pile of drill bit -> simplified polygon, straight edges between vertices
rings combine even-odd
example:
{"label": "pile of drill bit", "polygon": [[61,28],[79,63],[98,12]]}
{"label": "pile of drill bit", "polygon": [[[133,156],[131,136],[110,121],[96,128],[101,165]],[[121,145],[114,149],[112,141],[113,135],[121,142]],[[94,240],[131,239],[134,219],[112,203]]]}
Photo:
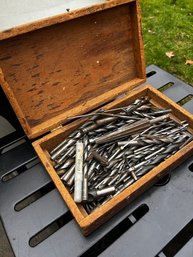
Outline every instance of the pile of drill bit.
{"label": "pile of drill bit", "polygon": [[69,192],[73,194],[75,202],[81,203],[89,214],[96,208],[107,202],[114,196],[121,192],[163,161],[168,158],[192,140],[193,136],[187,131],[188,123],[185,121],[178,122],[170,118],[171,109],[164,109],[158,108],[151,104],[148,98],[141,97],[128,106],[107,110],[100,110],[97,112],[74,117],[70,119],[85,117],[91,117],[88,121],[83,124],[50,152],[50,157],[53,162],[54,167],[64,184],[69,188]]}

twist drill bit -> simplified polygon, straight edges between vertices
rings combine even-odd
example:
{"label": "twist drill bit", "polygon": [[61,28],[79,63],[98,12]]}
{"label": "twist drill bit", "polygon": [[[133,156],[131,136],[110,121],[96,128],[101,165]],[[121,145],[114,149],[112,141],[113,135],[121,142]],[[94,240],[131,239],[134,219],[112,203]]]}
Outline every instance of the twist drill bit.
{"label": "twist drill bit", "polygon": [[136,181],[132,178],[129,178],[126,182],[125,184],[121,185],[117,188],[117,192],[113,195],[115,196],[122,192],[124,190],[135,182]]}
{"label": "twist drill bit", "polygon": [[161,132],[164,134],[169,135],[176,134],[180,132],[186,131],[188,126],[190,125],[186,124],[188,123],[184,124],[181,126],[177,127],[173,129],[168,132]]}
{"label": "twist drill bit", "polygon": [[67,152],[63,155],[59,159],[55,160],[56,163],[60,165],[64,163],[67,159],[69,156],[74,157],[75,155],[76,148],[73,146],[69,148]]}
{"label": "twist drill bit", "polygon": [[151,125],[152,124],[163,121],[169,117],[169,115],[167,114],[157,118],[153,118],[152,120],[145,118],[130,125],[126,126],[123,127],[114,132],[107,134],[104,135],[100,137],[94,139],[90,142],[95,142],[96,144],[100,144],[115,140],[117,140],[126,136],[126,135],[130,135],[143,130],[144,129],[149,128]]}
{"label": "twist drill bit", "polygon": [[[68,140],[69,139],[67,139],[66,139],[63,141],[53,149],[50,153],[51,156],[58,150],[62,147],[63,147],[64,143],[65,145]],[[76,137],[77,131],[72,132],[74,133],[70,133],[72,134],[68,137],[72,137],[72,139],[75,135]]]}
{"label": "twist drill bit", "polygon": [[98,118],[99,114],[100,113],[95,113],[95,115],[93,115],[93,117],[83,124],[82,124],[78,130],[76,130],[69,135],[68,138],[67,138],[51,151],[50,154],[51,159],[53,160],[57,159],[57,157],[61,155],[66,149],[76,143],[77,141],[82,135],[81,129],[83,129],[88,126],[89,126]]}
{"label": "twist drill bit", "polygon": [[137,140],[125,141],[118,142],[118,146],[124,146],[126,144],[129,146],[144,146],[148,144],[161,144],[163,143],[168,144],[173,142],[174,138],[170,137],[162,136],[161,137],[148,135],[144,135],[140,137]]}
{"label": "twist drill bit", "polygon": [[190,143],[193,139],[193,135],[190,135],[188,139],[181,145],[179,149],[183,148],[186,144]]}
{"label": "twist drill bit", "polygon": [[[99,115],[103,115],[105,113],[117,111],[122,110],[122,111],[131,112],[135,109],[140,107],[141,106],[145,103],[147,103],[148,99],[140,98],[142,99],[137,99],[130,105],[122,107],[114,108],[113,108],[109,110],[100,109],[99,111]],[[91,117],[95,115],[97,113],[93,112],[95,113],[91,113],[79,115],[68,117],[68,120],[70,120],[86,117]]]}
{"label": "twist drill bit", "polygon": [[64,181],[65,184],[67,184],[70,178],[74,175],[75,171],[75,165],[76,164],[72,165],[68,171],[61,177],[61,180]]}
{"label": "twist drill bit", "polygon": [[141,176],[143,171],[143,173],[145,173],[152,169],[160,163],[165,159],[167,158],[176,152],[180,147],[180,145],[183,141],[182,137],[181,140],[177,143],[173,145],[168,146],[170,147],[165,148],[165,150],[161,152],[161,155],[159,155],[154,159],[151,160],[150,164],[145,166],[141,172]]}
{"label": "twist drill bit", "polygon": [[109,148],[107,149],[108,155],[108,159],[109,157],[112,153],[116,147],[116,143],[112,143],[114,144],[111,144]]}
{"label": "twist drill bit", "polygon": [[74,158],[70,158],[68,159],[67,159],[65,163],[63,163],[60,167],[60,169],[66,169],[70,167],[75,163],[75,159]]}
{"label": "twist drill bit", "polygon": [[147,105],[143,105],[137,108],[136,110],[138,111],[142,111],[143,112],[151,109],[151,106],[146,104]]}
{"label": "twist drill bit", "polygon": [[151,118],[155,116],[151,116],[145,113],[141,112],[134,111],[133,114],[136,114],[134,115],[138,116],[139,119],[144,118],[152,119]]}
{"label": "twist drill bit", "polygon": [[95,160],[93,160],[88,168],[88,179],[90,180],[91,179],[91,175],[94,174],[95,167],[97,164]]}
{"label": "twist drill bit", "polygon": [[67,186],[72,187],[74,184],[74,180],[75,174],[74,175],[75,171],[75,169],[71,177],[67,180],[66,185],[69,185]]}
{"label": "twist drill bit", "polygon": [[138,120],[141,118],[133,116],[123,115],[123,113],[116,114],[112,113],[102,113],[103,116],[112,117],[120,118],[124,120]]}
{"label": "twist drill bit", "polygon": [[59,175],[58,176],[62,177],[65,173],[66,171],[67,173],[67,169],[60,169],[55,172]]}
{"label": "twist drill bit", "polygon": [[92,201],[99,198],[103,196],[106,196],[111,194],[115,192],[116,190],[114,186],[110,186],[112,187],[107,187],[100,190],[93,190],[88,192],[88,201]]}
{"label": "twist drill bit", "polygon": [[[142,170],[140,174],[141,174],[141,176],[147,172],[152,169],[159,164],[164,160],[173,154],[179,149],[181,144],[183,143],[185,138],[181,138],[179,141],[179,142],[172,144],[174,145],[170,145],[167,147],[163,147],[161,153],[155,157],[155,159],[150,160],[149,164],[145,166]],[[152,155],[151,157],[153,157]]]}
{"label": "twist drill bit", "polygon": [[79,134],[78,132],[74,138],[70,138],[70,139],[66,141],[64,145],[52,155],[51,156],[51,160],[55,161],[65,150],[73,145],[74,145],[74,144],[77,140],[77,139],[81,137],[81,133],[79,131]]}
{"label": "twist drill bit", "polygon": [[141,106],[147,103],[148,101],[148,99],[144,98],[140,98],[142,99],[137,99],[129,106],[125,109],[126,113],[128,114],[132,112]]}
{"label": "twist drill bit", "polygon": [[[136,181],[137,181],[137,177],[133,169],[132,171],[131,169],[130,174],[131,172],[131,177]],[[130,164],[126,156],[124,155],[125,162],[128,167],[129,168],[130,168]]]}
{"label": "twist drill bit", "polygon": [[165,114],[171,113],[172,110],[170,109],[161,109],[163,110],[159,110],[151,113],[145,113],[150,116],[152,115],[153,116],[157,116]]}
{"label": "twist drill bit", "polygon": [[126,124],[127,124],[126,122],[122,121],[119,123],[117,123],[113,122],[109,124],[108,124],[105,126],[95,129],[94,131],[90,131],[88,134],[89,136],[92,135],[97,135],[101,133],[102,134],[106,133],[107,132],[113,131]]}

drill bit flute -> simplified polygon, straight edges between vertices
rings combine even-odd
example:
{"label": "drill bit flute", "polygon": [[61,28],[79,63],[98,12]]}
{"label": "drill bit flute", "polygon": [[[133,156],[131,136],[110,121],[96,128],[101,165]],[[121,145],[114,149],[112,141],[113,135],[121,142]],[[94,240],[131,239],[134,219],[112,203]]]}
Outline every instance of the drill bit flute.
{"label": "drill bit flute", "polygon": [[149,127],[153,124],[163,121],[169,118],[169,115],[167,114],[156,118],[154,118],[150,120],[146,118],[139,120],[141,121],[134,122],[134,123],[130,125],[126,125],[116,131],[105,135],[91,140],[90,142],[92,143],[101,144],[109,142],[115,140],[120,139],[128,135],[131,135],[140,132],[145,129]]}

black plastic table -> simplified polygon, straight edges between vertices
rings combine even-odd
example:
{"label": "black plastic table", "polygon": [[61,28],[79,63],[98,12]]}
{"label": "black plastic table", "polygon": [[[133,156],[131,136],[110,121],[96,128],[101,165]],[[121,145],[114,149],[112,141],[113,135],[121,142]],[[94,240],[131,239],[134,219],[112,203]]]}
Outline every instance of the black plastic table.
{"label": "black plastic table", "polygon": [[[0,139],[0,173],[1,177],[0,184],[0,216],[14,254],[18,257],[64,257],[88,256],[149,257],[173,257],[193,257],[193,156],[173,171],[169,183],[160,183],[165,185],[152,187],[148,191],[117,214],[88,237],[84,237],[64,202],[37,157],[30,143],[25,136],[2,92],[0,96],[1,103],[0,110],[1,114],[17,129],[7,136]],[[164,94],[180,104],[184,103],[183,107],[193,113],[193,88],[156,66],[152,65],[147,68],[147,83],[161,90],[165,89]],[[0,123],[0,130],[4,129]],[[12,147],[15,142],[19,143]]]}

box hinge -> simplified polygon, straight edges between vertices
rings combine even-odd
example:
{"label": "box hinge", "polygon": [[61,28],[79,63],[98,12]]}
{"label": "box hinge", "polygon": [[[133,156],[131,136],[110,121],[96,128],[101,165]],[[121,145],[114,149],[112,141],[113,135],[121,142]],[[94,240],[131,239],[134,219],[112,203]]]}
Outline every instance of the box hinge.
{"label": "box hinge", "polygon": [[51,130],[51,132],[53,132],[63,127],[61,124],[59,126]]}

